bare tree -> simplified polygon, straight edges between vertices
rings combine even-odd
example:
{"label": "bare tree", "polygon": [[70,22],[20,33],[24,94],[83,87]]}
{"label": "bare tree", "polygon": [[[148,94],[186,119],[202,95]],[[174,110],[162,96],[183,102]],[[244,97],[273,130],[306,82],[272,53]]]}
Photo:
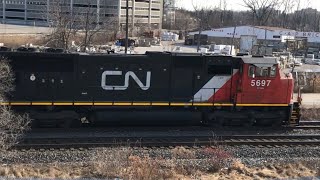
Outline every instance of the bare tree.
{"label": "bare tree", "polygon": [[80,44],[81,48],[81,51],[85,52],[86,50],[90,45],[93,41],[95,36],[98,34],[104,33],[105,34],[111,31],[114,31],[115,28],[118,29],[118,22],[116,18],[114,17],[107,17],[105,16],[106,12],[98,12],[97,8],[93,8],[93,5],[92,5],[90,0],[87,0],[86,5],[86,9],[82,12],[77,13],[77,18],[79,23],[78,27],[81,32],[82,36]]}
{"label": "bare tree", "polygon": [[283,0],[283,9],[281,13],[281,21],[280,23],[281,27],[288,28],[289,18],[289,13],[292,13],[293,10],[295,5],[295,0]]}
{"label": "bare tree", "polygon": [[52,26],[53,30],[47,41],[47,44],[54,47],[61,48],[68,50],[70,45],[70,40],[73,34],[74,35],[75,35],[78,28],[76,26],[76,12],[73,11],[70,6],[70,1],[66,0],[52,0],[48,6],[49,6],[48,10],[47,11],[47,19]]}
{"label": "bare tree", "polygon": [[90,44],[93,37],[99,31],[101,27],[97,21],[97,15],[93,8],[92,7],[90,2],[88,1],[86,2],[87,6],[87,9],[86,7],[85,12],[83,12],[78,15],[79,23],[79,30],[80,28],[83,35],[82,41],[80,43],[82,53],[83,52],[85,52],[87,48]]}
{"label": "bare tree", "polygon": [[196,28],[197,26],[196,22],[194,21],[196,20],[192,15],[192,14],[186,11],[182,10],[177,10],[176,12],[175,29],[183,31],[184,35],[188,33],[187,32]]}
{"label": "bare tree", "polygon": [[200,43],[201,37],[201,35],[202,31],[210,28],[209,25],[209,18],[212,14],[212,11],[210,11],[210,7],[208,6],[204,6],[199,4],[202,2],[206,3],[204,2],[206,1],[197,0],[199,1],[193,0],[192,0],[192,4],[194,9],[194,14],[198,24],[197,26],[198,32],[197,47],[197,51],[201,50],[200,49],[200,47],[201,41]]}
{"label": "bare tree", "polygon": [[[29,126],[28,125],[30,121],[27,115],[19,115],[13,112],[10,107],[2,104],[0,106],[0,152],[8,149],[17,143],[23,132],[27,130]],[[15,88],[13,84],[14,80],[14,76],[12,70],[8,61],[4,58],[0,58],[0,102],[6,102],[6,95]]]}
{"label": "bare tree", "polygon": [[266,24],[270,17],[274,12],[282,3],[281,1],[277,0],[243,0],[244,6],[250,9],[251,13],[252,11],[253,20],[257,20],[255,24],[261,26]]}
{"label": "bare tree", "polygon": [[302,21],[304,17],[304,11],[299,9],[301,8],[301,2],[300,0],[296,0],[297,6],[296,5],[296,10],[293,15],[293,19],[294,23],[292,25],[293,28],[299,30],[300,30],[300,28]]}
{"label": "bare tree", "polygon": [[220,22],[221,26],[225,26],[224,25],[226,18],[225,19],[226,14],[227,4],[226,0],[220,0],[219,8],[220,12]]}

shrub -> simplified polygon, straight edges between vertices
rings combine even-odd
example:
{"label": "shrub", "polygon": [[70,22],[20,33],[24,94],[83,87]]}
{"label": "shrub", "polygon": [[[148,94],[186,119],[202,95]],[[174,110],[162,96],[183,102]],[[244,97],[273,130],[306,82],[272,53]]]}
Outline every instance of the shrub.
{"label": "shrub", "polygon": [[218,148],[208,147],[200,151],[200,154],[206,158],[208,159],[208,164],[207,171],[210,172],[217,172],[225,166],[232,157],[230,153],[227,152],[221,148]]}
{"label": "shrub", "polygon": [[3,104],[1,102],[5,102],[7,94],[14,89],[14,75],[8,60],[4,58],[0,58],[0,102],[1,103],[0,107],[0,151],[4,151],[8,149],[17,143],[19,138],[20,138],[24,131],[28,129],[28,125],[30,121],[27,115],[19,115],[13,112],[10,107]]}

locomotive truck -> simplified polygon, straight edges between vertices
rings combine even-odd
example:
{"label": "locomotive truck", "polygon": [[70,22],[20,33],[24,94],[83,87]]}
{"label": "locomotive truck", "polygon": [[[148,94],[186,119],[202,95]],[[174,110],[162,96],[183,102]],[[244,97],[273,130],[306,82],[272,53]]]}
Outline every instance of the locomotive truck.
{"label": "locomotive truck", "polygon": [[174,122],[176,117],[182,119],[192,117],[205,124],[216,125],[272,126],[297,125],[300,119],[299,103],[293,101],[293,79],[291,74],[286,74],[281,71],[275,58],[257,57],[244,57],[218,56],[195,54],[156,52],[148,52],[143,55],[107,55],[27,52],[0,52],[1,56],[10,62],[15,74],[15,91],[7,95],[9,100],[1,103],[3,105],[10,105],[15,111],[28,113],[33,120],[33,126],[46,126],[63,127],[78,126],[82,124],[93,124],[110,120],[116,123],[126,119],[134,123],[136,119],[145,119],[151,122],[158,122],[166,119]]}

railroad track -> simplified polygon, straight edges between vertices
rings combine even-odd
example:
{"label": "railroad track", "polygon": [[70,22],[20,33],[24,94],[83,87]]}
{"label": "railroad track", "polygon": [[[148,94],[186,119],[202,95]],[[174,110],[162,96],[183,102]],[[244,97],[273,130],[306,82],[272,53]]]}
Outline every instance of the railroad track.
{"label": "railroad track", "polygon": [[311,127],[318,128],[320,129],[320,121],[300,121],[300,125],[297,127],[306,127],[306,128],[308,127],[313,128]]}
{"label": "railroad track", "polygon": [[293,129],[315,129],[313,130],[319,129],[320,131],[320,121],[300,121],[299,126],[292,127],[288,127],[286,128]]}
{"label": "railroad track", "polygon": [[44,133],[30,134],[34,136],[27,136],[18,144],[14,147],[20,149],[35,149],[68,148],[80,148],[103,147],[127,146],[140,147],[158,147],[181,146],[201,146],[224,145],[237,146],[241,145],[262,146],[291,146],[306,145],[310,146],[314,145],[316,146],[320,145],[320,135],[259,135],[255,134],[251,135],[214,134],[212,131],[192,131],[188,130],[184,131],[154,131],[137,132],[119,132],[118,134],[115,132],[111,133],[107,132],[90,132],[82,133],[81,131],[74,134],[69,132],[52,135]]}
{"label": "railroad track", "polygon": [[320,126],[320,121],[300,121],[300,125],[304,125],[315,126]]}
{"label": "railroad track", "polygon": [[291,127],[288,129],[302,129],[306,130],[310,129],[311,130],[315,130],[319,129],[320,131],[320,125],[299,125],[301,126]]}

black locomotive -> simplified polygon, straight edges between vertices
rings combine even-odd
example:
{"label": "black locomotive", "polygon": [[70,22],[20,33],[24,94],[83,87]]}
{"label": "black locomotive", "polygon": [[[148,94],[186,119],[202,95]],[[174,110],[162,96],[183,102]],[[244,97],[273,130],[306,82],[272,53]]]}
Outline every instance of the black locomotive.
{"label": "black locomotive", "polygon": [[[235,122],[255,124],[259,121],[253,114],[259,114],[262,106],[269,111],[262,112],[273,121],[266,121],[270,124],[274,123],[277,117],[277,124],[291,122],[292,103],[291,98],[265,99],[252,100],[245,93],[246,85],[246,79],[250,78],[245,65],[258,66],[264,64],[268,72],[272,73],[277,69],[276,76],[270,75],[261,80],[259,93],[266,93],[270,82],[281,79],[277,67],[277,62],[273,59],[265,59],[261,64],[261,58],[249,58],[222,56],[208,56],[196,54],[185,54],[150,52],[143,55],[101,55],[54,53],[17,52],[1,52],[0,54],[9,60],[15,72],[15,91],[8,95],[10,101],[1,103],[13,106],[18,111],[28,112],[35,121],[35,125],[46,126],[67,126],[83,123],[89,123],[93,124],[100,121],[106,121],[123,122],[120,120],[126,120],[133,123],[138,119],[143,119],[150,122],[158,122],[166,119],[172,121],[177,118],[183,120],[189,119],[222,124],[236,118]],[[292,87],[287,85],[284,89],[280,87],[285,94],[292,93]],[[290,83],[292,78],[285,78]],[[265,90],[261,89],[264,82]],[[242,88],[242,93],[238,90]]]}

